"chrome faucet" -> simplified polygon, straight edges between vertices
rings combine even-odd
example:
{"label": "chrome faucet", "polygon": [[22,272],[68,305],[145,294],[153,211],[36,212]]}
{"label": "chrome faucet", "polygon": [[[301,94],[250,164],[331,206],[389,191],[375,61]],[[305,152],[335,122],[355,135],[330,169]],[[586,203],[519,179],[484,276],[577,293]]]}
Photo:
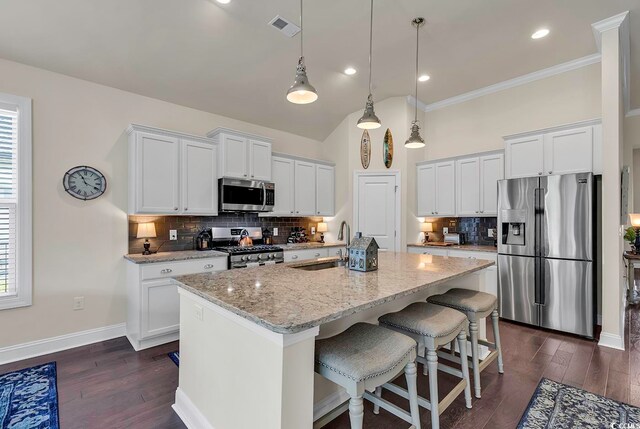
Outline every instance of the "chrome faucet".
{"label": "chrome faucet", "polygon": [[342,249],[340,249],[340,259],[345,260],[349,259],[348,258],[348,249],[350,245],[350,228],[347,222],[343,220],[340,225],[337,239],[341,241],[344,240],[344,230],[346,226],[346,244],[345,253],[344,258],[342,254]]}

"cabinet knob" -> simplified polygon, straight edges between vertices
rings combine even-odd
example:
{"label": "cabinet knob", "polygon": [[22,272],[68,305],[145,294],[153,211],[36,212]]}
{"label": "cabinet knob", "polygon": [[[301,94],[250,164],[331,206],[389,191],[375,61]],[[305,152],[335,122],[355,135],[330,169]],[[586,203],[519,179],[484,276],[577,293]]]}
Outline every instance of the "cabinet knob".
{"label": "cabinet knob", "polygon": [[214,265],[212,264],[206,264],[204,267],[204,269],[210,269],[214,268]]}
{"label": "cabinet knob", "polygon": [[178,207],[174,207],[174,211],[177,211],[178,209]]}
{"label": "cabinet knob", "polygon": [[168,269],[165,269],[161,270],[162,275],[163,274],[167,274],[172,272],[172,269],[166,268]]}
{"label": "cabinet knob", "polygon": [[298,255],[294,255],[293,254],[292,259],[298,259]]}
{"label": "cabinet knob", "polygon": [[244,174],[244,177],[247,177],[247,174]]}
{"label": "cabinet knob", "polygon": [[186,211],[189,209],[186,207],[183,209]]}
{"label": "cabinet knob", "polygon": [[252,173],[251,177],[253,178],[254,176]]}
{"label": "cabinet knob", "polygon": [[292,214],[295,212],[293,211],[289,212]]}
{"label": "cabinet knob", "polygon": [[542,175],[542,172],[539,172],[538,175]]}
{"label": "cabinet knob", "polygon": [[296,211],[296,213],[299,213],[299,211]]}
{"label": "cabinet knob", "polygon": [[315,255],[316,257],[320,257],[320,253],[316,253]]}
{"label": "cabinet knob", "polygon": [[552,171],[549,171],[548,174],[552,174]]}
{"label": "cabinet knob", "polygon": [[476,214],[480,212],[479,211],[475,211]]}

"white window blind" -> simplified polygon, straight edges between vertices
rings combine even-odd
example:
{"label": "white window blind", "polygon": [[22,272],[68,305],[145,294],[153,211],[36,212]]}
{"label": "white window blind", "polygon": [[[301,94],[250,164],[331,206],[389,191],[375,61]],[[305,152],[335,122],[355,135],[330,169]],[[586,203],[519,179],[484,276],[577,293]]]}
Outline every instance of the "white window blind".
{"label": "white window blind", "polygon": [[18,111],[0,109],[0,296],[15,295],[17,291],[16,278],[16,243],[17,238],[16,223],[16,215],[18,207]]}

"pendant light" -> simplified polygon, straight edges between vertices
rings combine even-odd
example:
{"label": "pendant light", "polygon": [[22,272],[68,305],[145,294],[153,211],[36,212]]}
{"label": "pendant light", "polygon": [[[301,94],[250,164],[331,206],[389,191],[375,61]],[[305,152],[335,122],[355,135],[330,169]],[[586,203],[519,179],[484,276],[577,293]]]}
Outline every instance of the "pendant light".
{"label": "pendant light", "polygon": [[295,104],[308,104],[317,100],[318,96],[314,87],[309,83],[306,72],[306,68],[304,60],[303,49],[303,0],[300,0],[300,28],[301,54],[298,63],[294,82],[287,92],[287,100]]}
{"label": "pendant light", "polygon": [[415,86],[415,115],[414,120],[412,123],[410,136],[405,143],[405,147],[410,149],[417,148],[421,148],[425,146],[425,143],[423,139],[420,135],[420,129],[417,116],[418,110],[418,72],[419,62],[419,32],[420,28],[424,23],[424,18],[416,18],[412,21],[412,25],[416,27],[416,31],[417,35],[416,40],[416,63]]}
{"label": "pendant light", "polygon": [[372,93],[372,40],[373,18],[373,0],[371,0],[370,25],[370,39],[369,62],[369,93],[365,107],[363,116],[358,120],[357,127],[363,129],[378,129],[381,125],[381,120],[375,115],[374,108],[374,103]]}

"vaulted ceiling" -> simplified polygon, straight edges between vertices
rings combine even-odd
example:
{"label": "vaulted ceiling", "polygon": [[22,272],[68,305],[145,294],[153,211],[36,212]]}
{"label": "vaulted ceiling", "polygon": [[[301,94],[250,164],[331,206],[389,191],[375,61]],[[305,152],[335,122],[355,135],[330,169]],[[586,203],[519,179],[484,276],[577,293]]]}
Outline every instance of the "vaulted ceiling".
{"label": "vaulted ceiling", "polygon": [[[233,0],[225,6],[211,0],[0,0],[0,57],[163,100],[323,140],[348,113],[363,108],[367,92],[369,5],[367,0],[318,0],[305,2],[305,53],[309,77],[321,96],[315,104],[301,106],[288,103],[284,96],[293,79],[299,52],[299,36],[288,38],[267,24],[277,14],[298,23],[299,7],[298,0]],[[640,104],[640,0],[455,0],[375,0],[374,22],[374,99],[413,94],[414,80],[415,31],[409,22],[416,16],[424,16],[428,23],[421,33],[421,71],[430,75],[432,80],[420,84],[420,101],[430,103],[598,52],[590,24],[624,11],[631,10],[632,108]],[[547,26],[552,33],[544,39],[531,40],[532,31]],[[349,64],[359,71],[352,77],[342,72]]]}

